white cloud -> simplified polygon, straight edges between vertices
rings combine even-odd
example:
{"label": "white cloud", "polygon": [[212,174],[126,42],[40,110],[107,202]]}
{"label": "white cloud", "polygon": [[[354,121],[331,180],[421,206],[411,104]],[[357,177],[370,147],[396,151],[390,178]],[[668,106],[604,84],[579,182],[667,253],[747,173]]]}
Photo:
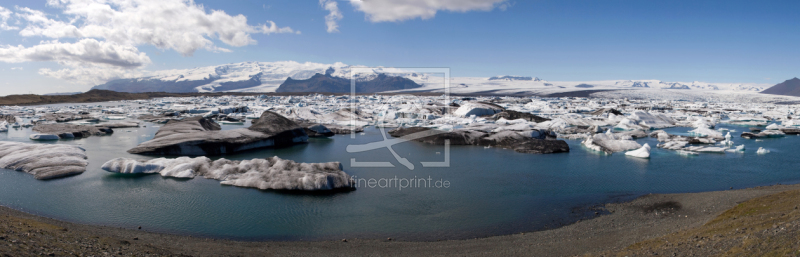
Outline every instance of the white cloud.
{"label": "white cloud", "polygon": [[325,16],[325,21],[327,28],[327,33],[332,33],[339,32],[337,22],[343,18],[343,16],[338,7],[338,3],[334,0],[319,0],[319,4],[326,10],[329,11],[329,14]]}
{"label": "white cloud", "polygon": [[18,12],[16,14],[19,18],[28,22],[28,25],[19,32],[20,35],[28,37],[33,36],[42,36],[52,38],[63,38],[67,37],[72,38],[77,38],[82,37],[77,27],[71,24],[51,19],[49,19],[45,13],[25,7],[17,7]]}
{"label": "white cloud", "polygon": [[106,81],[123,78],[132,78],[141,76],[144,74],[141,70],[137,69],[132,70],[113,66],[97,66],[79,67],[64,68],[59,70],[41,69],[37,72],[41,75],[72,82],[77,84],[92,85],[102,84]]}
{"label": "white cloud", "polygon": [[211,10],[207,12],[204,6],[191,0],[49,0],[47,4],[63,9],[63,13],[72,19],[69,23],[48,19],[43,13],[24,8],[20,8],[22,18],[28,21],[28,26],[20,34],[24,36],[43,36],[52,38],[73,37],[83,37],[100,38],[120,44],[135,45],[149,44],[162,49],[172,49],[186,56],[191,55],[200,48],[216,52],[228,50],[216,46],[211,39],[217,39],[230,46],[239,47],[256,43],[250,34],[295,33],[290,27],[278,27],[273,21],[267,21],[263,24],[252,26],[247,24],[247,18],[243,15],[230,15],[221,10]]}
{"label": "white cloud", "polygon": [[[221,10],[209,10],[191,0],[46,0],[49,6],[60,9],[62,13],[52,14],[24,7],[15,7],[13,12],[0,6],[0,30],[20,30],[19,35],[25,37],[41,37],[53,39],[31,46],[0,46],[0,62],[18,63],[35,61],[56,62],[64,67],[57,69],[41,69],[38,74],[83,84],[99,84],[111,79],[132,77],[143,73],[142,68],[151,63],[150,57],[136,48],[141,45],[151,45],[163,50],[170,49],[189,57],[199,49],[215,52],[231,52],[228,48],[218,46],[219,42],[232,47],[239,47],[258,43],[250,36],[254,34],[301,33],[289,27],[279,27],[274,21],[265,21],[260,24],[250,25],[244,15],[230,15]],[[15,19],[16,26],[8,26],[9,19]]]}
{"label": "white cloud", "polygon": [[433,18],[437,12],[441,10],[445,11],[462,12],[472,11],[476,10],[481,11],[488,11],[497,8],[504,10],[509,6],[506,0],[350,0],[350,2],[356,9],[365,13],[368,20],[375,22],[395,22],[418,18],[425,19]]}
{"label": "white cloud", "polygon": [[112,79],[127,77],[137,74],[141,74],[140,68],[152,62],[145,53],[139,52],[136,47],[91,39],[82,39],[74,43],[64,43],[56,41],[49,42],[45,41],[32,47],[16,46],[0,46],[0,62],[16,63],[37,61],[48,62],[55,62],[66,67],[55,71],[49,69],[40,69],[39,74],[80,84],[97,84]]}
{"label": "white cloud", "polygon": [[11,63],[15,63],[37,61],[51,61],[70,66],[80,66],[89,64],[93,64],[113,66],[124,68],[136,68],[150,63],[150,58],[134,47],[90,39],[83,39],[75,43],[47,42],[46,41],[32,47],[16,46],[0,46],[0,61]]}
{"label": "white cloud", "polygon": [[13,13],[8,9],[1,6],[0,7],[0,30],[15,30],[19,28],[17,27],[8,25],[8,21]]}

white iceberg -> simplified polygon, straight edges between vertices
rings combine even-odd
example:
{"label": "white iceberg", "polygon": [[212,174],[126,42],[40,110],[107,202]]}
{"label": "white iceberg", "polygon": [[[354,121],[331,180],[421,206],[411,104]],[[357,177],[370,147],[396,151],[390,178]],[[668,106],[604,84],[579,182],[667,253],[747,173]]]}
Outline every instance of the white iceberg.
{"label": "white iceberg", "polygon": [[631,116],[632,119],[638,120],[640,125],[644,125],[653,129],[672,127],[676,126],[675,125],[675,121],[663,114],[655,113],[650,113],[639,110],[636,110]]}
{"label": "white iceberg", "polygon": [[781,128],[781,126],[780,126],[775,123],[771,124],[767,126],[766,127],[767,130],[777,130]]}
{"label": "white iceberg", "polygon": [[193,178],[197,176],[219,180],[221,184],[262,189],[285,190],[328,190],[353,187],[353,179],[342,170],[341,164],[337,162],[317,163],[300,163],[275,157],[265,159],[237,160],[218,159],[213,161],[206,157],[181,157],[176,159],[161,158],[144,161],[122,158],[113,159],[103,164],[102,169],[116,173],[158,173],[164,177]]}
{"label": "white iceberg", "polygon": [[623,118],[614,128],[616,130],[621,130],[628,131],[632,130],[641,129],[641,127],[634,123],[634,122],[627,118]]}
{"label": "white iceberg", "polygon": [[642,147],[636,150],[626,152],[625,155],[628,156],[636,157],[641,158],[648,158],[650,157],[650,153],[651,147],[646,142]]}
{"label": "white iceberg", "polygon": [[757,149],[757,154],[765,154],[770,153],[770,151],[762,147],[759,147],[758,151]]}
{"label": "white iceberg", "polygon": [[711,129],[703,127],[702,127],[692,130],[688,131],[690,135],[701,137],[707,137],[716,139],[720,139],[724,138],[721,132]]}
{"label": "white iceberg", "polygon": [[466,102],[461,105],[453,114],[460,117],[468,117],[472,115],[479,116],[492,115],[504,111],[501,107],[494,105],[485,103],[471,102]]}
{"label": "white iceberg", "polygon": [[626,137],[626,139],[617,138],[615,134],[613,134],[610,130],[605,133],[599,133],[587,138],[587,139],[582,142],[583,145],[593,150],[599,151],[603,151],[607,153],[620,152],[635,149],[642,147],[642,146],[634,141],[628,139],[631,137],[628,135],[621,135],[621,137]]}

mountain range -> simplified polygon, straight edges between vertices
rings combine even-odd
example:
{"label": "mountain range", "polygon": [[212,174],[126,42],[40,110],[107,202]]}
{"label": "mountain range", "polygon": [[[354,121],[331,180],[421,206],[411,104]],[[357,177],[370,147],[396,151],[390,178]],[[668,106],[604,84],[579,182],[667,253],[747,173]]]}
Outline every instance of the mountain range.
{"label": "mountain range", "polygon": [[[336,93],[348,93],[352,91],[351,79],[332,76],[329,71],[325,75],[317,73],[309,79],[301,80],[295,80],[290,77],[276,89],[276,92],[313,92]],[[370,80],[355,81],[355,93],[371,93],[388,91],[401,90],[420,88],[421,86],[412,80],[398,76],[390,76],[382,73]]]}
{"label": "mountain range", "polygon": [[761,93],[768,94],[780,95],[795,96],[800,96],[800,80],[796,76],[795,78],[787,80],[774,86],[762,91]]}

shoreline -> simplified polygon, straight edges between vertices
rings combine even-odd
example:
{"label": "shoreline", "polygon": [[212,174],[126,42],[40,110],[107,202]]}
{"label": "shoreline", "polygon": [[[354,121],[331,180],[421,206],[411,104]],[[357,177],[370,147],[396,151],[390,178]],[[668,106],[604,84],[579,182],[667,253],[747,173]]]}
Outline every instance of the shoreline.
{"label": "shoreline", "polygon": [[764,186],[733,190],[670,194],[648,194],[626,202],[604,204],[609,213],[552,229],[472,239],[437,241],[398,241],[387,239],[348,239],[340,241],[240,241],[157,233],[134,229],[78,224],[35,215],[0,206],[0,245],[0,254],[21,255],[53,254],[57,256],[82,253],[102,255],[106,254],[142,256],[183,255],[200,256],[255,255],[350,256],[354,255],[455,256],[471,255],[492,256],[554,256],[579,255],[619,250],[638,242],[663,236],[681,230],[699,227],[742,202],[759,197],[786,191],[800,189],[800,184]]}

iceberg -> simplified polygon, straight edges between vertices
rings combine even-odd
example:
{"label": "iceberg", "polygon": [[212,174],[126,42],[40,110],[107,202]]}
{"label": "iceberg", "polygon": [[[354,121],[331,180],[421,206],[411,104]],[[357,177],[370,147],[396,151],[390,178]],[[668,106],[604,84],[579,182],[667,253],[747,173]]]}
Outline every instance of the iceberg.
{"label": "iceberg", "polygon": [[457,109],[453,114],[460,117],[468,117],[472,115],[479,116],[494,115],[505,110],[502,107],[492,104],[480,102],[466,102]]}
{"label": "iceberg", "polygon": [[22,171],[34,175],[34,179],[44,180],[79,174],[85,171],[88,164],[87,157],[84,149],[76,146],[57,144],[38,144],[14,142],[0,141],[0,168]]}
{"label": "iceberg", "polygon": [[638,120],[640,125],[644,125],[652,129],[657,129],[671,127],[675,127],[675,121],[663,114],[655,114],[637,110],[631,115],[631,119]]}
{"label": "iceberg", "polygon": [[582,144],[587,147],[594,150],[598,151],[602,151],[608,153],[620,152],[635,149],[642,147],[642,146],[634,141],[630,140],[630,135],[622,134],[616,135],[609,130],[605,133],[599,133],[592,136],[583,141]]}
{"label": "iceberg", "polygon": [[783,137],[787,134],[780,130],[765,130],[758,133],[744,132],[741,135],[742,138],[750,139],[759,138],[770,138]]}
{"label": "iceberg", "polygon": [[89,137],[93,135],[108,135],[113,134],[113,130],[109,128],[105,127],[95,126],[81,125],[67,124],[36,124],[32,129],[33,131],[38,132],[44,134],[50,134],[57,135],[62,138],[66,139],[71,138],[82,138]]}
{"label": "iceberg", "polygon": [[[530,153],[541,154],[569,152],[569,146],[564,140],[559,140],[539,139],[542,137],[546,137],[553,134],[548,131],[541,131],[537,134],[538,138],[534,138],[533,132],[527,133],[520,133],[512,131],[505,131],[497,133],[485,133],[477,130],[461,129],[456,129],[452,131],[445,131],[422,127],[411,127],[407,128],[401,127],[387,132],[391,136],[424,143],[438,145],[444,145],[447,139],[451,145],[471,145],[501,147],[511,149],[523,153]],[[353,147],[356,148],[364,146],[354,146],[352,145],[347,148]]]}
{"label": "iceberg", "polygon": [[770,151],[762,147],[759,147],[757,151],[757,154],[765,154],[770,153]]}
{"label": "iceberg", "polygon": [[642,147],[636,150],[626,152],[625,155],[628,156],[636,157],[641,158],[648,158],[650,157],[650,153],[651,147],[646,142]]}
{"label": "iceberg", "polygon": [[679,150],[684,148],[688,143],[688,141],[670,141],[659,145],[657,146],[664,149],[675,150]]}
{"label": "iceberg", "polygon": [[697,146],[689,146],[682,149],[689,151],[703,153],[724,153],[727,149],[722,147],[717,147]]}
{"label": "iceberg", "polygon": [[276,157],[264,159],[238,160],[217,159],[213,161],[206,157],[181,157],[172,159],[160,158],[144,161],[140,161],[127,158],[118,158],[110,160],[102,165],[102,169],[114,173],[141,174],[153,174],[157,173],[164,177],[191,178],[198,176],[210,179],[219,180],[221,184],[242,187],[257,188],[263,190],[300,190],[307,191],[324,190],[347,189],[354,186],[352,177],[344,172],[339,162],[316,163],[298,163],[290,160],[286,160]]}
{"label": "iceberg", "polygon": [[767,130],[777,130],[781,128],[782,127],[775,123],[774,123],[772,124],[771,124],[767,126],[766,127]]}
{"label": "iceberg", "polygon": [[627,118],[623,118],[614,128],[616,130],[622,130],[627,131],[641,129],[641,127],[634,123],[634,122]]}
{"label": "iceberg", "polygon": [[57,135],[53,134],[33,134],[29,135],[29,137],[31,140],[40,141],[47,141],[58,140],[61,138]]}
{"label": "iceberg", "polygon": [[164,155],[188,155],[195,156],[228,154],[247,150],[260,148],[288,146],[307,142],[308,138],[304,128],[292,121],[274,112],[265,111],[258,120],[254,120],[249,128],[244,128],[228,130],[221,130],[220,125],[211,120],[199,116],[180,120],[172,120],[158,130],[152,140],[144,142],[127,152],[137,154]]}
{"label": "iceberg", "polygon": [[700,127],[693,130],[688,131],[690,134],[695,136],[702,137],[707,137],[715,139],[722,139],[724,138],[721,132],[708,128],[704,127]]}

